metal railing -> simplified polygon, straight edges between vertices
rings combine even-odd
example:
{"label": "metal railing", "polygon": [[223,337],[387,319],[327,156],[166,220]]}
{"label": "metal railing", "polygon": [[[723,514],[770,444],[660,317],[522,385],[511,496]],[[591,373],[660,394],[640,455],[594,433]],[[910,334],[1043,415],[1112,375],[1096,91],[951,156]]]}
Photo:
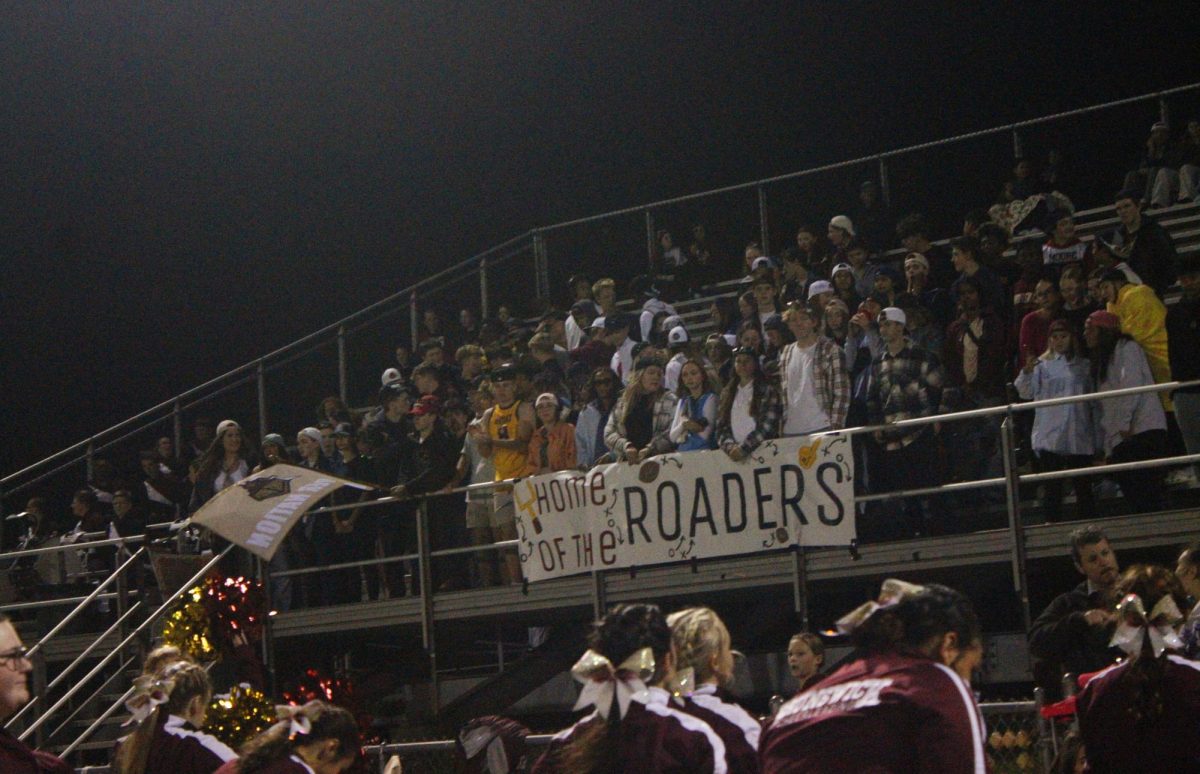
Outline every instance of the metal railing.
{"label": "metal railing", "polygon": [[[206,576],[234,547],[230,546],[214,555],[178,589],[165,596],[163,603],[125,635],[126,621],[134,610],[132,607],[119,615],[117,620],[61,671],[54,681],[33,697],[26,707],[45,705],[49,691],[79,668],[104,641],[116,631],[124,635],[120,642],[103,656],[84,676],[80,678],[27,726],[17,737],[23,741],[36,733],[63,709],[115,659],[121,658],[122,668],[133,662],[133,657],[126,655],[126,650],[165,614],[175,606],[179,595]],[[123,696],[105,714],[68,745],[69,750],[75,749],[109,716],[122,704]],[[101,686],[93,691],[91,697],[95,697],[114,679],[111,673],[102,682]],[[66,720],[59,724],[54,733],[61,732],[75,715],[74,710]],[[6,728],[18,719],[19,713],[8,720]],[[121,576],[124,566],[112,576]]]}
{"label": "metal railing", "polygon": [[[635,214],[644,221],[642,234],[615,242],[601,241],[611,263],[612,251],[622,252],[632,244],[642,243],[647,262],[655,253],[655,210],[678,204],[717,199],[730,193],[755,192],[756,226],[763,249],[769,250],[770,206],[768,186],[874,164],[885,202],[890,198],[889,162],[983,138],[1012,135],[1014,151],[1022,147],[1019,131],[1137,104],[1158,102],[1158,113],[1167,115],[1169,98],[1197,91],[1200,83],[1194,83],[903,147],[743,183],[657,201],[532,229],[427,277],[340,320],[195,387],[0,479],[0,495],[13,495],[82,463],[90,470],[95,455],[165,423],[170,423],[177,451],[183,444],[183,415],[241,386],[256,384],[258,432],[265,435],[269,427],[267,374],[328,345],[336,347],[337,364],[329,374],[343,400],[349,400],[350,364],[348,336],[407,309],[411,341],[416,342],[419,303],[472,275],[478,279],[480,308],[487,317],[500,281],[516,281],[513,291],[528,289],[528,278],[492,271],[513,258],[526,254],[532,257],[533,286],[543,298],[551,290],[550,265],[561,271],[575,271],[588,256],[562,253],[546,240],[578,226],[602,223],[611,224]],[[527,297],[527,293],[513,293],[512,298]]]}

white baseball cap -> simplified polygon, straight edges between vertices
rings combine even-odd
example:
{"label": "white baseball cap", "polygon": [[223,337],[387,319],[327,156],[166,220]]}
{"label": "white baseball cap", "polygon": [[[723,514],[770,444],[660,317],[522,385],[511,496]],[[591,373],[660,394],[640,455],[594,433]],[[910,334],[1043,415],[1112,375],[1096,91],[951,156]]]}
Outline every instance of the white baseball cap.
{"label": "white baseball cap", "polygon": [[905,312],[901,309],[897,307],[887,307],[882,309],[879,315],[879,322],[887,321],[900,323],[903,327],[907,325],[907,318]]}

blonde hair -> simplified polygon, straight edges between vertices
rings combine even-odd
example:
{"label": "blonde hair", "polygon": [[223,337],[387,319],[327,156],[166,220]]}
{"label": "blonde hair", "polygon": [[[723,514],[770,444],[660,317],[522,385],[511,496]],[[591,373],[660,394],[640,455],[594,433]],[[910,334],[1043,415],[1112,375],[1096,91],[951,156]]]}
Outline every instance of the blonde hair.
{"label": "blonde hair", "polygon": [[189,660],[177,660],[154,672],[154,678],[170,684],[167,702],[156,707],[122,742],[114,759],[113,768],[117,774],[145,774],[149,750],[152,743],[154,732],[163,716],[171,714],[182,716],[197,697],[207,704],[212,695],[211,683],[205,668]]}
{"label": "blonde hair", "polygon": [[194,662],[193,658],[175,645],[160,645],[149,652],[146,656],[142,671],[142,675],[152,675],[169,665],[176,662]]}
{"label": "blonde hair", "polygon": [[666,618],[671,630],[673,646],[676,654],[676,670],[690,667],[694,670],[697,685],[715,680],[720,683],[726,683],[732,676],[717,673],[714,668],[731,649],[731,640],[728,630],[717,614],[708,607],[693,607],[674,612]]}
{"label": "blonde hair", "polygon": [[596,281],[592,286],[592,290],[593,296],[598,296],[603,289],[613,289],[615,292],[615,281],[611,278],[603,278]]}

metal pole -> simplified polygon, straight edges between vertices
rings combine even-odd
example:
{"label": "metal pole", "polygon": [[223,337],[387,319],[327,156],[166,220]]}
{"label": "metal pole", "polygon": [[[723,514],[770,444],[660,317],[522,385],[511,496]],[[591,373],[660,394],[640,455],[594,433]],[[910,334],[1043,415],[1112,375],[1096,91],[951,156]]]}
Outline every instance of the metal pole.
{"label": "metal pole", "polygon": [[647,246],[647,264],[653,268],[655,252],[655,222],[651,212],[648,208],[645,212],[645,219]]}
{"label": "metal pole", "polygon": [[94,436],[89,440],[87,447],[85,461],[86,482],[92,481],[94,474],[94,451],[95,445]]}
{"label": "metal pole", "polygon": [[411,352],[415,352],[417,348],[419,320],[417,303],[418,299],[416,291],[413,291],[410,295],[410,346]]}
{"label": "metal pole", "polygon": [[418,569],[420,580],[420,591],[422,606],[422,631],[423,643],[428,655],[430,668],[431,702],[432,714],[436,717],[439,711],[436,644],[433,615],[433,576],[431,564],[428,512],[428,500],[423,497],[418,506],[417,518],[418,546]]}
{"label": "metal pole", "polygon": [[174,448],[176,457],[181,460],[186,460],[183,450],[183,423],[181,405],[180,399],[176,399],[172,410],[173,416],[173,432]]}
{"label": "metal pole", "polygon": [[807,597],[807,578],[806,549],[802,546],[797,546],[793,554],[793,580],[794,610],[800,618],[802,630],[807,631],[809,627],[809,613]]}
{"label": "metal pole", "polygon": [[1019,132],[1017,130],[1013,130],[1012,135],[1014,160],[1018,160],[1024,158],[1024,151],[1022,139]]}
{"label": "metal pole", "polygon": [[[263,622],[263,634],[261,642],[262,657],[267,685],[266,687],[273,696],[276,690],[275,667],[273,641],[273,625],[274,615],[268,614]],[[271,582],[268,563],[263,561],[260,557],[255,557],[255,565],[258,577],[263,581],[263,593],[269,610],[273,611]]]}
{"label": "metal pole", "polygon": [[[127,598],[128,584],[125,572],[126,567],[122,566],[116,570],[116,614],[118,618],[118,636],[123,640],[127,637],[128,630],[124,616],[127,606]],[[120,557],[126,546],[123,541],[116,546],[116,557]]]}
{"label": "metal pole", "polygon": [[480,290],[480,319],[483,320],[487,319],[489,315],[488,290],[488,277],[487,273],[488,263],[486,257],[480,260],[479,270]]}
{"label": "metal pole", "polygon": [[533,243],[535,278],[535,293],[540,298],[547,298],[549,294],[548,266],[546,244],[544,236],[541,231],[533,231]]}
{"label": "metal pole", "polygon": [[1160,120],[1165,123],[1169,124],[1170,111],[1169,106],[1164,96],[1160,95],[1159,98],[1159,102]]}
{"label": "metal pole", "polygon": [[344,404],[348,401],[348,386],[347,363],[346,340],[346,326],[343,324],[338,327],[337,338],[339,390],[339,395]]}
{"label": "metal pole", "polygon": [[1001,424],[1001,435],[1006,495],[1011,544],[1011,567],[1014,589],[1020,602],[1025,632],[1031,629],[1031,616],[1028,589],[1026,549],[1020,506],[1020,484],[1016,458],[1015,429],[1014,415],[1010,407],[1008,414]]}
{"label": "metal pole", "polygon": [[263,360],[259,359],[257,366],[257,391],[259,432],[260,438],[267,433],[267,417],[266,394],[265,371]]}
{"label": "metal pole", "polygon": [[606,608],[604,574],[604,570],[593,570],[592,574],[593,586],[593,602],[594,620],[599,620],[603,617]]}
{"label": "metal pole", "polygon": [[759,212],[760,244],[765,255],[770,255],[768,210],[766,190],[764,186],[760,185],[757,188],[757,195]]}
{"label": "metal pole", "polygon": [[886,158],[881,155],[878,160],[880,183],[882,199],[885,205],[891,207],[890,182],[889,173]]}

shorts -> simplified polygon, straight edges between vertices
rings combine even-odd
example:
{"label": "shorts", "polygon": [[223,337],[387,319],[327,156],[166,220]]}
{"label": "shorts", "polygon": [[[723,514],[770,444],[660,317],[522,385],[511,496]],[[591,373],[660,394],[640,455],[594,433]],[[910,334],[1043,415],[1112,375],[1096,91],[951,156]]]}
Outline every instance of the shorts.
{"label": "shorts", "polygon": [[494,510],[491,496],[485,501],[468,501],[466,508],[466,525],[468,529],[477,529],[490,528],[494,526],[493,522]]}
{"label": "shorts", "polygon": [[491,524],[493,528],[500,526],[515,526],[515,510],[514,499],[511,489],[505,487],[505,491],[495,490],[493,494],[493,511],[491,515]]}

